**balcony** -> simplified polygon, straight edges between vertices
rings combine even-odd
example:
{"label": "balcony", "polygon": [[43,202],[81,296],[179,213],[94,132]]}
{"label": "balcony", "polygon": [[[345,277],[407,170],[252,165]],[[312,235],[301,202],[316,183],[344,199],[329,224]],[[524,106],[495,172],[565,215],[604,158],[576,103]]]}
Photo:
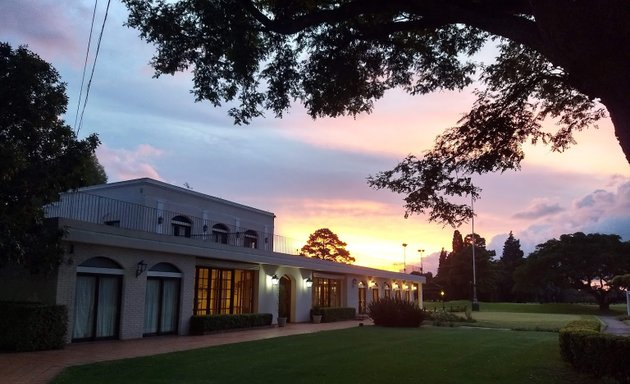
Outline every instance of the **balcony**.
{"label": "balcony", "polygon": [[167,236],[174,236],[188,238],[192,240],[217,243],[229,246],[266,250],[284,254],[297,255],[301,246],[293,239],[270,233],[265,233],[253,228],[237,227],[209,219],[200,218],[179,212],[163,210],[102,196],[81,192],[64,193],[58,202],[51,203],[45,207],[45,217],[50,218],[63,218],[145,232]]}

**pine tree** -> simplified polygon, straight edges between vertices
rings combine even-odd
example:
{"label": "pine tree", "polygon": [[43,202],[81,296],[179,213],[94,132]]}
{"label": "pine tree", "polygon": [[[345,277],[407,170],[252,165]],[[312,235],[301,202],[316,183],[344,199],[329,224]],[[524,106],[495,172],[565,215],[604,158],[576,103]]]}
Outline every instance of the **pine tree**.
{"label": "pine tree", "polygon": [[524,253],[520,247],[520,241],[514,237],[511,230],[504,244],[503,249],[503,254],[499,262],[500,279],[499,286],[499,292],[501,300],[506,301],[514,301],[519,298],[513,293],[514,281],[514,272],[524,261]]}

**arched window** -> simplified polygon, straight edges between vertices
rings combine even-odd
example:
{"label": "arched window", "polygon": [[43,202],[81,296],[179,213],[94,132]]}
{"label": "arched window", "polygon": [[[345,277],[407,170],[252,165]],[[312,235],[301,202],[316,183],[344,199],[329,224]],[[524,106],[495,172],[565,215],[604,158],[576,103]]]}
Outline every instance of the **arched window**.
{"label": "arched window", "polygon": [[173,235],[183,237],[191,237],[191,232],[192,222],[189,218],[180,215],[175,217],[171,220],[171,224],[173,229]]}
{"label": "arched window", "polygon": [[89,259],[77,266],[77,276],[76,280],[72,338],[75,341],[114,338],[118,337],[120,313],[121,292],[123,269],[117,262],[105,257],[95,257]]}
{"label": "arched window", "polygon": [[144,335],[156,335],[161,334],[176,333],[178,328],[181,271],[177,267],[169,263],[158,263],[149,269],[147,273],[147,279],[145,303]]}
{"label": "arched window", "polygon": [[258,248],[258,235],[256,231],[252,230],[246,230],[244,234],[244,246],[248,248]]}
{"label": "arched window", "polygon": [[229,230],[227,226],[219,223],[220,224],[215,224],[212,228],[212,237],[216,243],[227,244],[228,242],[228,236]]}

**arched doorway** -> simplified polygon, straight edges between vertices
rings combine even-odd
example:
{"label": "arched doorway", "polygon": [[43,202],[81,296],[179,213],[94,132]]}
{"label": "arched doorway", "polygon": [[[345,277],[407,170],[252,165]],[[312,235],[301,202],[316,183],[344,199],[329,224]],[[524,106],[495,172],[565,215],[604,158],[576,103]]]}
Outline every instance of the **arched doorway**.
{"label": "arched doorway", "polygon": [[286,317],[288,322],[292,322],[291,313],[291,281],[288,276],[283,275],[279,282],[279,296],[278,317]]}
{"label": "arched doorway", "polygon": [[119,264],[109,258],[101,257],[94,257],[80,264],[77,269],[73,323],[72,340],[77,341],[114,338],[118,337],[120,313],[121,292],[123,269]]}
{"label": "arched doorway", "polygon": [[145,299],[145,305],[144,336],[157,335],[173,333],[177,333],[179,316],[179,306],[181,273],[179,269],[170,263],[158,263],[151,268],[147,274],[147,281]]}

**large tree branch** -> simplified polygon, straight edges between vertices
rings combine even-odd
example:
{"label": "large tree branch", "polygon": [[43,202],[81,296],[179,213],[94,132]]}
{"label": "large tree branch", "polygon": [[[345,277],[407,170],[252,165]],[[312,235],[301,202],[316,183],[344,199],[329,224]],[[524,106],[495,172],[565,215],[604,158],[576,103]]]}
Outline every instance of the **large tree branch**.
{"label": "large tree branch", "polygon": [[453,0],[411,1],[405,0],[375,1],[358,0],[343,4],[333,9],[322,9],[293,17],[271,19],[256,7],[252,0],[237,0],[254,18],[270,31],[282,34],[290,35],[321,24],[333,24],[345,21],[350,21],[362,16],[387,14],[394,15],[406,15],[408,19],[404,21],[384,23],[380,25],[371,25],[372,32],[364,32],[364,38],[382,38],[394,32],[433,30],[446,25],[463,24],[483,30],[491,34],[509,39],[539,51],[542,49],[540,36],[535,24],[523,15],[532,15],[527,1],[517,0],[508,1],[488,0]]}

